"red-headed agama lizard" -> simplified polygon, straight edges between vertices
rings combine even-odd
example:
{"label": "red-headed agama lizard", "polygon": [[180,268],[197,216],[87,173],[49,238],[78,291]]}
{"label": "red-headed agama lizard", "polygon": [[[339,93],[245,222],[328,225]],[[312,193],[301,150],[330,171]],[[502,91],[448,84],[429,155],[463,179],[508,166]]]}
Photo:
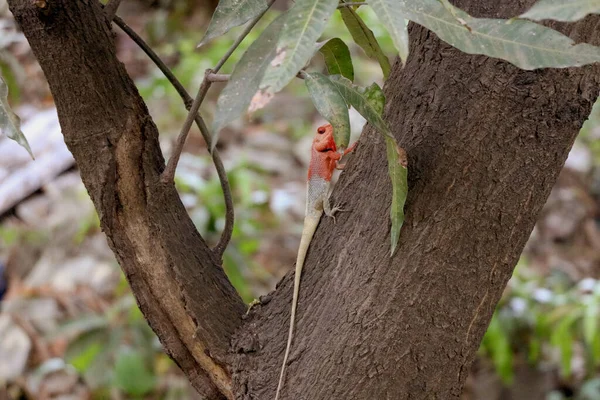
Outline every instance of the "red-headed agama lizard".
{"label": "red-headed agama lizard", "polygon": [[337,150],[334,138],[332,125],[328,124],[318,128],[312,143],[311,157],[308,172],[306,210],[302,234],[296,261],[292,305],[288,338],[275,399],[278,400],[283,385],[285,369],[289,354],[293,337],[297,305],[302,271],[306,255],[311,241],[323,213],[335,219],[334,214],[342,209],[336,206],[331,208],[329,200],[330,183],[334,169],[342,169],[343,165],[337,164],[342,156],[352,151],[356,145],[356,142],[341,154]]}

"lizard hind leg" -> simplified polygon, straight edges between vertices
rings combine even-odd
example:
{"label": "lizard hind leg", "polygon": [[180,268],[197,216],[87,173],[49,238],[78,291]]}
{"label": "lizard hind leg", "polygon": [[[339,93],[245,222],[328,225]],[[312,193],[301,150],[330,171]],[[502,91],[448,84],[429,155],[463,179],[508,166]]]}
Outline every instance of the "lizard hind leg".
{"label": "lizard hind leg", "polygon": [[341,204],[334,205],[332,208],[328,198],[323,202],[324,214],[333,219],[334,223],[336,223],[336,218],[335,214],[338,212],[343,212],[348,211],[341,207]]}

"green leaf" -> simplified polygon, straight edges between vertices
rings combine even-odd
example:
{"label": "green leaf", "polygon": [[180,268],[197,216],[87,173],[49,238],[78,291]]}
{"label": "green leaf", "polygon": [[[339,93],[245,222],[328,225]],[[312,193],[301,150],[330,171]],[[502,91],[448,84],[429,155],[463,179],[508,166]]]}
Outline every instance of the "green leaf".
{"label": "green leaf", "polygon": [[65,360],[74,366],[83,376],[87,385],[94,389],[110,384],[110,373],[113,361],[113,356],[116,352],[117,346],[122,339],[124,329],[117,327],[109,329],[96,329],[86,332],[70,343],[65,355]]}
{"label": "green leaf", "polygon": [[385,96],[382,90],[377,83],[374,82],[369,86],[365,88],[362,92],[366,99],[370,102],[373,107],[379,114],[381,116],[383,112],[385,103]]}
{"label": "green leaf", "polygon": [[212,126],[214,134],[213,147],[217,144],[219,131],[227,124],[241,116],[251,103],[253,97],[258,90],[261,81],[269,64],[275,55],[276,44],[286,17],[283,13],[268,26],[262,34],[247,49],[236,66],[227,84],[220,94],[215,115]]}
{"label": "green leaf", "polygon": [[599,328],[600,306],[599,302],[600,300],[597,295],[593,295],[586,299],[582,322],[583,326],[583,335],[588,348],[587,352],[591,360],[594,367],[598,366],[600,363],[600,341]]}
{"label": "green leaf", "polygon": [[343,97],[332,82],[324,75],[316,73],[304,73],[305,82],[314,104],[317,110],[326,120],[330,122],[334,129],[334,139],[337,146],[343,149],[348,146],[351,134],[348,107]]}
{"label": "green leaf", "polygon": [[327,69],[330,75],[341,75],[352,81],[354,80],[354,71],[350,52],[346,44],[340,38],[333,38],[325,43],[319,50],[323,55]]}
{"label": "green leaf", "polygon": [[377,60],[381,67],[385,79],[387,79],[391,70],[391,66],[388,58],[384,53],[373,33],[368,27],[357,13],[351,7],[342,7],[340,11],[343,21],[356,44],[360,46],[368,57]]}
{"label": "green leaf", "polygon": [[482,346],[488,353],[494,365],[496,371],[506,385],[512,382],[514,374],[513,365],[513,351],[512,351],[508,334],[504,330],[502,325],[496,313],[495,313],[492,318],[482,342]]}
{"label": "green leaf", "polygon": [[571,375],[571,365],[573,353],[573,343],[575,340],[571,331],[571,327],[579,316],[579,314],[571,314],[561,320],[553,331],[550,340],[552,345],[559,348],[560,352],[560,358],[561,374],[563,377],[567,377]]}
{"label": "green leaf", "polygon": [[589,14],[600,14],[600,0],[539,0],[533,7],[523,14],[518,17],[522,18],[526,18],[538,21],[540,20],[549,19],[560,21],[575,21],[583,18]]}
{"label": "green leaf", "polygon": [[103,343],[107,340],[108,332],[104,330],[94,330],[81,335],[75,340],[70,343],[66,351],[65,358],[79,373],[85,373],[92,363],[100,353],[103,347]]}
{"label": "green leaf", "polygon": [[315,43],[323,32],[331,15],[336,11],[338,0],[296,0],[295,4],[289,11],[277,47],[277,55],[266,71],[261,87],[265,93],[273,94],[285,87],[308,62],[316,50]]}
{"label": "green leaf", "polygon": [[125,349],[124,351],[120,351],[115,365],[114,377],[115,385],[127,394],[135,396],[142,396],[154,389],[156,385],[156,377],[146,366],[145,360],[142,354],[132,349]]}
{"label": "green leaf", "polygon": [[330,79],[344,98],[347,104],[352,106],[371,124],[384,136],[386,143],[386,150],[388,165],[388,171],[392,185],[392,201],[390,211],[391,225],[391,255],[393,255],[396,249],[400,233],[404,220],[404,207],[408,191],[407,176],[407,159],[405,151],[397,145],[396,141],[384,120],[381,118],[381,108],[377,103],[373,103],[363,94],[364,90],[360,90],[353,86],[349,80],[339,76],[335,76]]}
{"label": "green leaf", "polygon": [[405,17],[401,10],[397,5],[395,0],[368,0],[368,3],[372,8],[378,18],[386,28],[390,34],[395,46],[399,52],[399,55],[404,65],[405,64],[409,53],[409,45],[407,25],[405,19]]}
{"label": "green leaf", "polygon": [[334,76],[327,78],[332,82],[348,104],[352,106],[371,124],[375,126],[377,130],[393,139],[393,137],[387,125],[382,118],[378,105],[373,103],[363,94],[364,90],[355,86],[348,80],[340,76]]}
{"label": "green leaf", "polygon": [[202,46],[212,39],[224,34],[234,27],[241,25],[258,16],[268,8],[267,0],[220,0],[214,13],[204,37],[198,46]]}
{"label": "green leaf", "polygon": [[34,158],[30,147],[26,138],[20,128],[20,119],[11,109],[8,103],[8,87],[0,75],[0,134],[3,133],[23,147],[27,150],[32,158]]}
{"label": "green leaf", "polygon": [[441,39],[464,52],[471,54],[481,54],[506,60],[520,68],[528,70],[552,67],[557,68],[584,65],[600,61],[600,48],[584,43],[576,45],[571,39],[554,30],[529,21],[521,20],[508,21],[500,19],[478,19],[455,7],[437,0],[422,0],[415,2],[404,0],[397,0],[396,5],[407,18],[429,29],[438,35]]}
{"label": "green leaf", "polygon": [[390,217],[392,224],[390,233],[391,241],[391,255],[393,255],[399,241],[400,233],[404,220],[404,207],[408,192],[407,175],[407,156],[405,151],[399,147],[394,139],[387,135],[385,136],[386,146],[386,150],[388,165],[388,173],[392,182],[392,203],[390,209]]}

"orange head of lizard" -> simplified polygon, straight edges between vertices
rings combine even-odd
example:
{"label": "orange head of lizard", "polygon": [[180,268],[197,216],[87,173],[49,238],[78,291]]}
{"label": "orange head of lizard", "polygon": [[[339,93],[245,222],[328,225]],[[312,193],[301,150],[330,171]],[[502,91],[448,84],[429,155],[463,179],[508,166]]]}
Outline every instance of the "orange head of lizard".
{"label": "orange head of lizard", "polygon": [[331,124],[326,124],[318,128],[313,141],[313,148],[318,152],[324,153],[329,151],[336,152],[337,148],[334,139],[333,132],[333,128]]}

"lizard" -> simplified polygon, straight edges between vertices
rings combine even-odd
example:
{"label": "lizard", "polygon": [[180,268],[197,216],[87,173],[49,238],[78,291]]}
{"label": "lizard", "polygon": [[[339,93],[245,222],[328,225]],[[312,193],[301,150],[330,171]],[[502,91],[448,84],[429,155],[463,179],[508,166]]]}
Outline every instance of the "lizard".
{"label": "lizard", "polygon": [[323,213],[335,220],[335,213],[343,210],[337,206],[331,207],[329,200],[330,182],[335,169],[343,169],[344,165],[339,164],[339,160],[348,153],[354,150],[356,143],[346,149],[341,155],[338,151],[334,140],[332,124],[326,124],[318,128],[313,140],[311,150],[311,157],[308,170],[306,210],[300,244],[296,259],[293,294],[289,329],[287,343],[277,389],[275,400],[278,400],[283,385],[285,370],[293,338],[296,314],[302,271],[310,243]]}

